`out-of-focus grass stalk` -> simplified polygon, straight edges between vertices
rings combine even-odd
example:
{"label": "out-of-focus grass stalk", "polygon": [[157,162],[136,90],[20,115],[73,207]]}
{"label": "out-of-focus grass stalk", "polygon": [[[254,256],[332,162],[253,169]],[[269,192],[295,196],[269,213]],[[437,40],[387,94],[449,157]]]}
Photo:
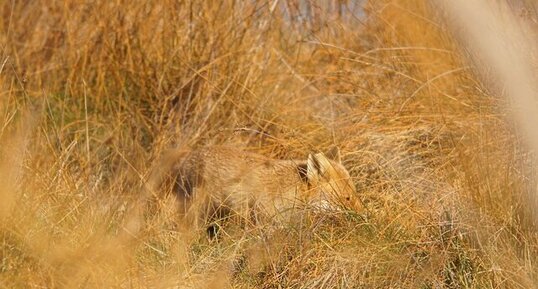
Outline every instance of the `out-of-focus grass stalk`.
{"label": "out-of-focus grass stalk", "polygon": [[[508,7],[505,2],[477,0],[473,1],[459,0],[437,0],[434,2],[443,7],[448,15],[449,22],[457,36],[470,51],[472,59],[477,61],[476,70],[486,78],[486,83],[494,90],[500,90],[500,94],[508,98],[507,103],[511,104],[512,115],[521,132],[528,147],[534,152],[538,151],[538,131],[536,127],[538,120],[538,105],[536,96],[538,91],[538,83],[532,65],[532,56],[536,51],[537,40],[530,27]],[[530,200],[536,200],[536,190],[531,190]],[[536,221],[538,207],[533,207],[532,212]],[[533,202],[532,206],[538,205],[538,203]]]}

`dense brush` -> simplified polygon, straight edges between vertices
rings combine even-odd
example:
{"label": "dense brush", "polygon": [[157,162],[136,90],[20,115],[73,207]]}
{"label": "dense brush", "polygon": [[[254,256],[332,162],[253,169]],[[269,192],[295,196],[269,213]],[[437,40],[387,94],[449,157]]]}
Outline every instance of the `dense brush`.
{"label": "dense brush", "polygon": [[[387,0],[358,4],[354,1],[224,1],[65,1],[2,1],[0,9],[0,287],[128,288],[226,288],[530,288],[537,282],[538,241],[525,194],[534,187],[527,181],[532,161],[506,116],[505,102],[475,75],[466,53],[448,33],[442,16],[424,1]],[[145,190],[149,177],[165,150],[183,146],[197,147],[218,144],[232,145],[276,159],[298,159],[339,146],[344,166],[350,171],[363,209],[331,212],[305,211],[301,219],[286,226],[240,229],[231,225],[218,240],[208,240],[203,233],[179,231],[173,197]]]}

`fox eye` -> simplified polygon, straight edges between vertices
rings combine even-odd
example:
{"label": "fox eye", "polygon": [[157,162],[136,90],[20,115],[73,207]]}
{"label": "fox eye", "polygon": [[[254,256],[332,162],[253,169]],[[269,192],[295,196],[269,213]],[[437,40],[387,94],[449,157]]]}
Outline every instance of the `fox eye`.
{"label": "fox eye", "polygon": [[349,201],[350,201],[351,198],[350,197],[346,197],[346,200]]}

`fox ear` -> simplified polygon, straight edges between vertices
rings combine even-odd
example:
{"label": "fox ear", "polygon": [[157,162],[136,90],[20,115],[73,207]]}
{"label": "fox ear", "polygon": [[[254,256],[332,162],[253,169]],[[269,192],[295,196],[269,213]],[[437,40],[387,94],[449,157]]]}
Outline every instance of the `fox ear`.
{"label": "fox ear", "polygon": [[331,165],[330,161],[327,158],[323,153],[319,153],[315,154],[311,154],[308,156],[307,165],[307,176],[308,180],[312,181],[318,179],[322,176],[326,174]]}
{"label": "fox ear", "polygon": [[327,153],[327,157],[339,163],[341,163],[341,157],[339,148],[337,146],[333,146]]}

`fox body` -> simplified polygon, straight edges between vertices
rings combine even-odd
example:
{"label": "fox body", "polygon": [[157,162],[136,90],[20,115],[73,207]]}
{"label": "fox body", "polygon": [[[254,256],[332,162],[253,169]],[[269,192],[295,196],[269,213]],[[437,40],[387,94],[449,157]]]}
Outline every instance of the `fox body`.
{"label": "fox body", "polygon": [[286,215],[288,211],[299,206],[310,205],[323,208],[335,207],[341,205],[354,208],[357,204],[356,191],[349,174],[338,159],[330,159],[322,153],[310,154],[306,160],[280,160],[230,147],[214,146],[193,150],[176,150],[165,156],[164,164],[160,166],[161,173],[166,176],[167,182],[177,196],[180,203],[181,213],[192,214],[195,218],[195,222],[204,218],[213,220],[236,215],[249,222],[257,222],[262,215],[271,218]]}

